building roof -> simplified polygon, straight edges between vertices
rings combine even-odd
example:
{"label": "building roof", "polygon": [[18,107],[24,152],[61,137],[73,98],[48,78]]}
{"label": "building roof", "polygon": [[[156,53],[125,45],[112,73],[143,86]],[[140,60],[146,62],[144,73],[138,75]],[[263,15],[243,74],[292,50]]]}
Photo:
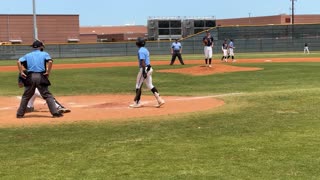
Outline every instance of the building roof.
{"label": "building roof", "polygon": [[86,26],[80,27],[80,34],[99,34],[97,35],[104,34],[124,34],[143,33],[147,33],[147,26],[139,25],[132,25],[128,26]]}

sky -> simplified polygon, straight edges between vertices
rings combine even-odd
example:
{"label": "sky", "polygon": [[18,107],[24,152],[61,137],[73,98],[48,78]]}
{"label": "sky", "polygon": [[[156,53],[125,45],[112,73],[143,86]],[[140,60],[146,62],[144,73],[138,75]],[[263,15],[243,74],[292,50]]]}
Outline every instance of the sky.
{"label": "sky", "polygon": [[[35,0],[36,8],[36,14],[74,14],[79,15],[80,26],[118,26],[130,24],[139,25],[147,25],[147,22],[150,17],[175,17],[179,16],[188,18],[193,17],[214,17],[217,19],[223,19],[247,17],[278,15],[281,14],[291,14],[291,0],[209,0],[205,1],[181,0],[100,0]],[[33,0],[0,0],[0,14],[33,14]],[[320,14],[320,0],[295,0],[295,14]]]}

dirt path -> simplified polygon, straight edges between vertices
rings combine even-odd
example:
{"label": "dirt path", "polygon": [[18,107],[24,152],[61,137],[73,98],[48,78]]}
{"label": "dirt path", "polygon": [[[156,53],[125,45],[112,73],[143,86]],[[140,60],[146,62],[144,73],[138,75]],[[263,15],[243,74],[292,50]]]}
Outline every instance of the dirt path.
{"label": "dirt path", "polygon": [[155,108],[156,102],[154,96],[143,96],[141,102],[144,106],[141,108],[129,108],[128,105],[133,102],[131,101],[134,95],[92,95],[88,96],[71,96],[59,97],[59,100],[73,112],[67,113],[61,118],[51,118],[51,115],[44,100],[38,98],[35,102],[36,112],[26,113],[24,118],[16,120],[15,115],[20,101],[20,97],[0,97],[0,127],[15,126],[23,126],[35,124],[48,124],[71,123],[81,121],[87,121],[114,120],[123,121],[129,118],[148,117],[152,117],[162,115],[169,115],[208,110],[225,104],[223,101],[212,97],[186,97],[164,96],[166,104],[159,108]]}

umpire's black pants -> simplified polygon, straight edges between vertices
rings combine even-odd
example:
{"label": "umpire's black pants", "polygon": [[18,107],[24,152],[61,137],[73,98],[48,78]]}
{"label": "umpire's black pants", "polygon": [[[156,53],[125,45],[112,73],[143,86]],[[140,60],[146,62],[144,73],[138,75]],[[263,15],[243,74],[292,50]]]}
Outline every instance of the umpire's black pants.
{"label": "umpire's black pants", "polygon": [[185,65],[184,64],[181,54],[179,50],[175,50],[177,51],[173,51],[172,57],[170,65],[173,65],[175,61],[175,60],[177,56],[179,60],[181,64],[181,65]]}
{"label": "umpire's black pants", "polygon": [[39,91],[41,95],[46,101],[49,109],[52,115],[58,113],[57,108],[56,109],[54,98],[48,89],[48,85],[43,85],[41,81],[43,77],[41,76],[44,76],[43,73],[29,73],[27,79],[28,83],[25,85],[25,89],[21,99],[20,106],[17,111],[17,115],[20,116],[24,116],[27,106],[28,102],[30,99],[34,94],[36,88],[38,88]]}

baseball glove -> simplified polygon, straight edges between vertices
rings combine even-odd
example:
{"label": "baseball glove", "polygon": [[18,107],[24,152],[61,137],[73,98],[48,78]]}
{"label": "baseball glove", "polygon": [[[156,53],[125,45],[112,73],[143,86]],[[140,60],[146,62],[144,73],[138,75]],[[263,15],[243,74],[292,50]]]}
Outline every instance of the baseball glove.
{"label": "baseball glove", "polygon": [[208,40],[206,39],[203,40],[204,45],[207,45],[208,44]]}

